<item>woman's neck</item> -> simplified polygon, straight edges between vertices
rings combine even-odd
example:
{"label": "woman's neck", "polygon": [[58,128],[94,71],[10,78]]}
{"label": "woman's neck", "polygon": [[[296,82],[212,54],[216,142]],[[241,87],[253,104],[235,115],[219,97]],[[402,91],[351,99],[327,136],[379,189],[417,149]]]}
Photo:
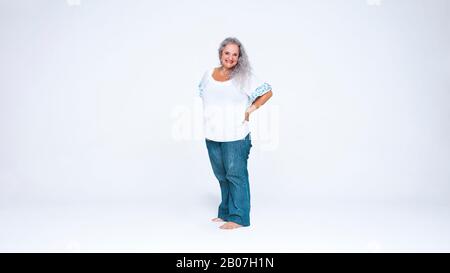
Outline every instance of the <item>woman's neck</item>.
{"label": "woman's neck", "polygon": [[232,71],[232,69],[225,68],[224,66],[221,66],[219,69],[220,74],[224,76],[228,76],[226,77],[230,76],[230,75]]}

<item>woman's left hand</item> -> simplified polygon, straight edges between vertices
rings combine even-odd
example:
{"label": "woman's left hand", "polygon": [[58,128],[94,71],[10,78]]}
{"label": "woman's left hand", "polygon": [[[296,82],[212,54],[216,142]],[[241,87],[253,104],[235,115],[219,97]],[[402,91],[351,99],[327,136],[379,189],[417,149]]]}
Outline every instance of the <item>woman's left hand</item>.
{"label": "woman's left hand", "polygon": [[249,120],[250,114],[258,108],[256,105],[253,104],[249,106],[245,112],[245,120],[243,120],[248,122]]}
{"label": "woman's left hand", "polygon": [[245,113],[245,120],[243,120],[248,122],[249,120],[250,114],[247,110]]}

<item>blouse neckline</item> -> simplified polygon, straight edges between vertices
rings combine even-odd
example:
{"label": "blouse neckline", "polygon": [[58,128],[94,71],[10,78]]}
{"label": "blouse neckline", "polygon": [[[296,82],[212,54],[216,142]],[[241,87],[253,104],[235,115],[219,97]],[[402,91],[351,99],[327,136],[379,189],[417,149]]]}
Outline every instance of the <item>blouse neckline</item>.
{"label": "blouse neckline", "polygon": [[214,68],[210,71],[209,75],[213,82],[220,84],[229,84],[231,81],[231,79],[224,81],[219,81],[215,79],[214,79],[213,75],[214,71],[215,68]]}

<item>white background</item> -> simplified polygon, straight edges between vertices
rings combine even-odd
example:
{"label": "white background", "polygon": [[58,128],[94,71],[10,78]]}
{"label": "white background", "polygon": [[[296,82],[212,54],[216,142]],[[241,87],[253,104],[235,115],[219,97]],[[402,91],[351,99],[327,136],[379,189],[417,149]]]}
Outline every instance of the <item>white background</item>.
{"label": "white background", "polygon": [[[64,251],[69,250],[94,251],[227,251],[348,251],[449,250],[450,176],[450,2],[446,0],[234,1],[129,1],[83,0],[0,1],[0,213],[2,229],[14,235],[0,235],[0,250]],[[244,45],[257,75],[272,84],[274,97],[254,115],[253,119],[271,118],[271,131],[260,132],[260,140],[255,139],[249,162],[252,203],[252,227],[235,231],[227,237],[208,220],[215,215],[220,198],[218,184],[213,175],[203,140],[194,133],[179,139],[174,132],[181,123],[192,129],[196,123],[195,108],[198,82],[206,69],[219,65],[217,50],[220,42],[228,36],[238,37]],[[273,229],[283,229],[284,237],[273,237]],[[425,221],[427,226],[406,231]],[[265,149],[264,137],[273,143]],[[381,233],[363,233],[371,228]]]}

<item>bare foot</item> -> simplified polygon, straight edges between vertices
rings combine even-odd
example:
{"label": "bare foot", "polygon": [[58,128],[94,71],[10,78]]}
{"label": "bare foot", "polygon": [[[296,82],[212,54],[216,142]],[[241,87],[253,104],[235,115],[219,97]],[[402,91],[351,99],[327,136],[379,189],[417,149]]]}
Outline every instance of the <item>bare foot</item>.
{"label": "bare foot", "polygon": [[223,219],[219,218],[214,218],[210,221],[217,222],[225,222]]}
{"label": "bare foot", "polygon": [[234,222],[228,222],[219,227],[222,229],[235,229],[243,226],[241,225],[240,225]]}

